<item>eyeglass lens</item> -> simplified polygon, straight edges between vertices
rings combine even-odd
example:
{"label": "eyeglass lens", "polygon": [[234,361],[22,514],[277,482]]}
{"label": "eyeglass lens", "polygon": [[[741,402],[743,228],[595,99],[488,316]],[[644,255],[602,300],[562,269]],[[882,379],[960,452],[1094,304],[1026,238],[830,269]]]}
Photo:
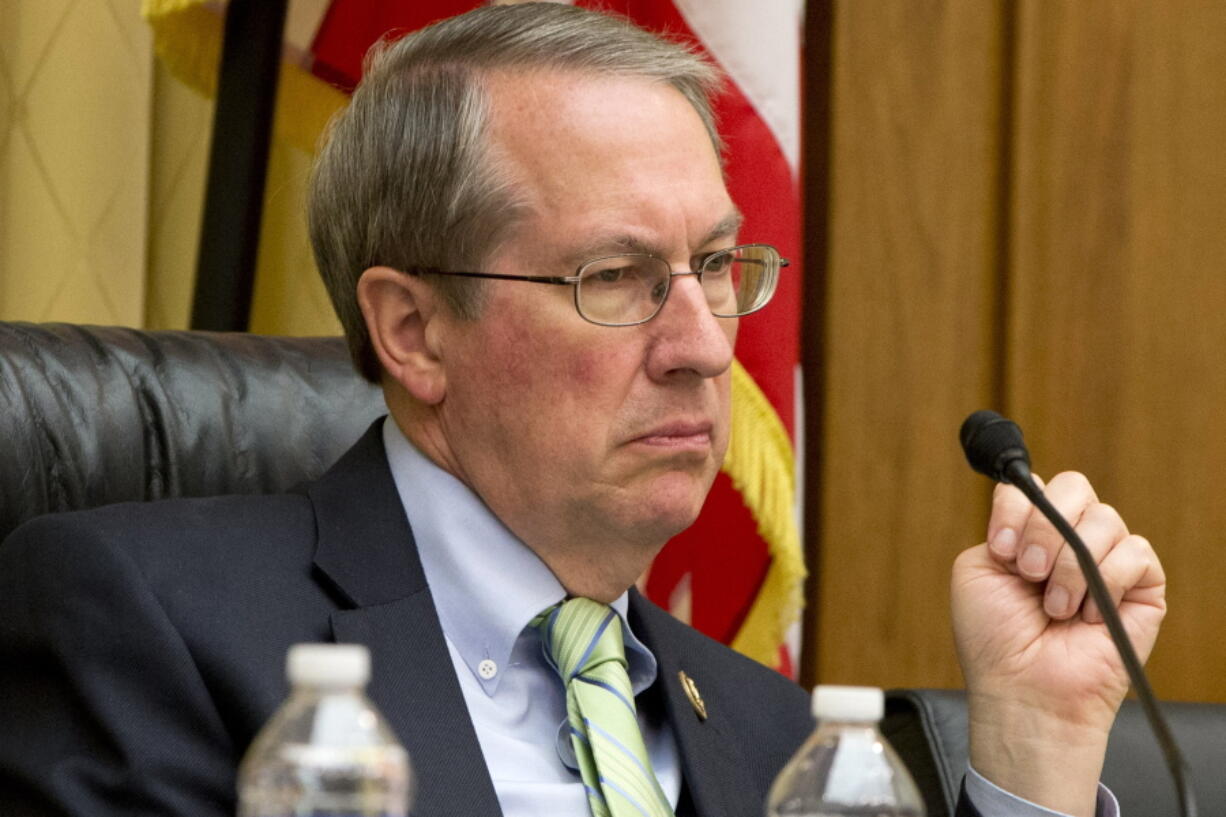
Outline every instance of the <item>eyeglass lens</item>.
{"label": "eyeglass lens", "polygon": [[[651,318],[660,308],[670,286],[672,274],[667,262],[656,257],[643,255],[626,255],[599,259],[588,263],[581,270],[576,296],[579,310],[589,321],[612,324],[632,324]],[[763,245],[748,245],[714,253],[706,257],[697,273],[712,313],[721,317],[733,317],[746,314],[763,306],[772,293],[779,266],[779,254],[774,248]]]}

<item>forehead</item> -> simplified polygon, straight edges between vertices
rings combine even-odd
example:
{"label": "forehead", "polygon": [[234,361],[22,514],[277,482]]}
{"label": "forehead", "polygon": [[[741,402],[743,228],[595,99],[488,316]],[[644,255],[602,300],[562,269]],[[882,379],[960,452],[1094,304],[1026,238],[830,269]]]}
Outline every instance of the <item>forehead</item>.
{"label": "forehead", "polygon": [[667,84],[639,78],[613,77],[557,71],[536,71],[524,73],[495,73],[485,83],[490,110],[487,134],[491,156],[510,183],[525,215],[522,227],[541,233],[535,240],[569,243],[579,240],[589,243],[605,234],[669,249],[702,241],[716,225],[726,223],[735,212],[725,187],[719,157],[699,114],[679,91]]}

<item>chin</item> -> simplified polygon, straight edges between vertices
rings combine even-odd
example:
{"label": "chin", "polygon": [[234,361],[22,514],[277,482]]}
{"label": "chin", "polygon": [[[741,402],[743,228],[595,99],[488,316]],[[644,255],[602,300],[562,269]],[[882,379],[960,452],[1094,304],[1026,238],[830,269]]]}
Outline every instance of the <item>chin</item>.
{"label": "chin", "polygon": [[692,525],[701,511],[712,480],[702,480],[687,474],[670,474],[665,477],[654,481],[649,490],[645,492],[636,508],[629,509],[639,519],[643,527],[653,530],[653,538],[661,543],[678,534]]}

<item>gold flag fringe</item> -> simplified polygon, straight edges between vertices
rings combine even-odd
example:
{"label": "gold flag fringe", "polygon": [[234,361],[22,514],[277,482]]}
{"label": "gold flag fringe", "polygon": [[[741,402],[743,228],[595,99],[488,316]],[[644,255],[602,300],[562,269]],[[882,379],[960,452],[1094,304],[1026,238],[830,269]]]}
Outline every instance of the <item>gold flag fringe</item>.
{"label": "gold flag fringe", "polygon": [[742,625],[732,643],[734,649],[766,665],[778,666],[778,649],[784,642],[788,630],[798,619],[803,603],[803,581],[806,575],[795,509],[795,478],[794,455],[789,437],[778,415],[752,377],[735,359],[732,370],[732,425],[728,452],[722,468],[738,491],[757,524],[759,534],[767,544],[771,560],[766,577]]}

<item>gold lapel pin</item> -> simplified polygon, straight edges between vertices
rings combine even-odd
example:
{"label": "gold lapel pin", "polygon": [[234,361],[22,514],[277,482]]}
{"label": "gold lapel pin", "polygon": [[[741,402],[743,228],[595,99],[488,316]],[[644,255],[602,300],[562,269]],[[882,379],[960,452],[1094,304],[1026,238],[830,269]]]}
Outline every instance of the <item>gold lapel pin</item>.
{"label": "gold lapel pin", "polygon": [[679,671],[678,675],[682,686],[694,710],[700,719],[705,721],[708,716],[707,710],[704,702],[694,681],[688,674],[683,671]]}

